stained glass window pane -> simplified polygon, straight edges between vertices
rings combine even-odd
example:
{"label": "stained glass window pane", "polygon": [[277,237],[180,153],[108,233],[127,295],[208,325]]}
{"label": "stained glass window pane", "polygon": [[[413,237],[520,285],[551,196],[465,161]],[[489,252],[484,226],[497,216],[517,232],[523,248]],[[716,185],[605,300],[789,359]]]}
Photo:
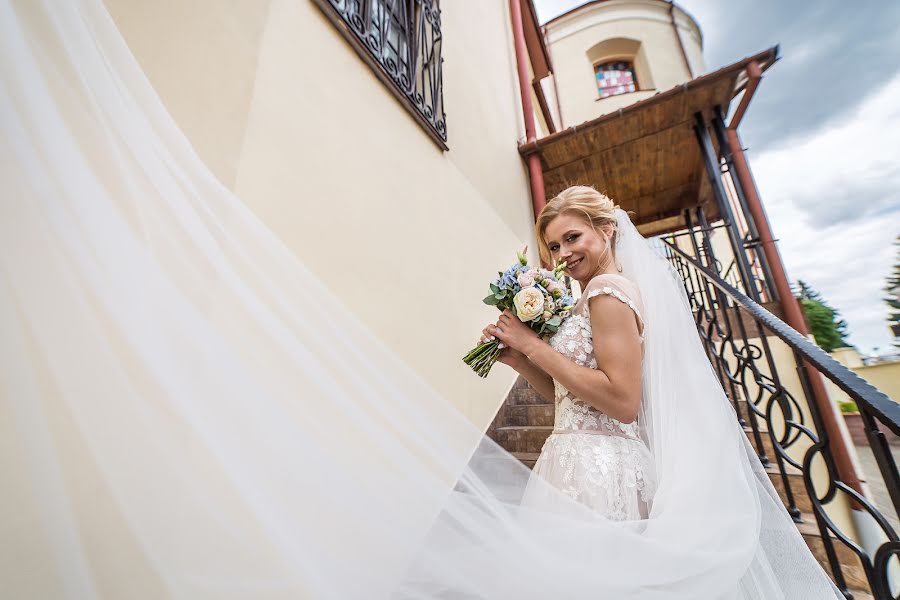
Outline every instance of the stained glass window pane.
{"label": "stained glass window pane", "polygon": [[601,98],[607,97],[629,92],[634,92],[636,89],[636,80],[633,63],[628,61],[615,61],[596,65],[595,70],[598,89]]}

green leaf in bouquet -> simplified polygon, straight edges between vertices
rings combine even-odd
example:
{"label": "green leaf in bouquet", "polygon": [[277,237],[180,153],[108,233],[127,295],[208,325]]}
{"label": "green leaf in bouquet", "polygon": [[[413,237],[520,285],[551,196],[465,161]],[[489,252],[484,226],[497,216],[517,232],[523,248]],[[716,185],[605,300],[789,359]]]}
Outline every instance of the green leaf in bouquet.
{"label": "green leaf in bouquet", "polygon": [[549,326],[553,327],[557,327],[561,324],[562,320],[562,318],[558,315],[557,315],[548,320],[546,324]]}
{"label": "green leaf in bouquet", "polygon": [[495,295],[489,295],[483,299],[483,302],[488,305],[497,305],[497,304],[499,300]]}
{"label": "green leaf in bouquet", "polygon": [[491,292],[495,294],[499,294],[501,291],[499,287],[496,284],[492,283],[490,285]]}

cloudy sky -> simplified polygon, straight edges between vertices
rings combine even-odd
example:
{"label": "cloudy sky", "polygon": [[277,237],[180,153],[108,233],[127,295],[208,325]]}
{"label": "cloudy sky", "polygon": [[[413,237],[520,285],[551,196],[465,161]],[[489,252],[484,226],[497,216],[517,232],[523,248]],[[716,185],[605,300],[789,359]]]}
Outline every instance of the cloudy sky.
{"label": "cloudy sky", "polygon": [[[696,18],[704,34],[704,54],[708,70],[714,70],[779,43],[782,59],[767,72],[739,129],[790,278],[804,280],[821,293],[849,324],[850,342],[866,353],[891,346],[882,288],[896,257],[893,241],[900,232],[900,0],[822,0],[810,1],[760,0],[684,0],[676,3]],[[542,22],[581,4],[584,0],[534,0]]]}

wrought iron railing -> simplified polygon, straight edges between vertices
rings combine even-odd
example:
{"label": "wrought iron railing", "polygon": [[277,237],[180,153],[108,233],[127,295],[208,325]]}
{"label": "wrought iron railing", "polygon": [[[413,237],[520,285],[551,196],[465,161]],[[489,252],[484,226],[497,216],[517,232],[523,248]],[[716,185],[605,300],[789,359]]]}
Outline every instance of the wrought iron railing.
{"label": "wrought iron railing", "polygon": [[[861,587],[858,582],[851,586],[854,575],[845,573],[846,566],[839,558],[839,543],[856,555],[864,573],[864,583],[878,599],[896,598],[891,592],[889,571],[897,569],[890,559],[900,556],[900,540],[892,523],[900,516],[900,476],[884,432],[900,435],[900,406],[726,281],[720,275],[669,241],[662,248],[683,280],[706,352],[759,456],[782,485],[786,507],[796,523],[815,522],[835,582],[848,598],[854,597],[849,589]],[[893,506],[882,506],[892,519],[840,477],[820,406],[815,400],[810,378],[823,375],[854,400],[862,417],[870,447]],[[827,510],[843,494],[854,509],[868,514],[883,535],[876,547],[856,541],[830,517]],[[769,336],[780,338],[790,351],[793,369],[800,378],[800,400],[783,383],[784,360],[777,361],[769,342]],[[813,462],[824,463],[828,484],[814,485]],[[802,513],[796,500],[805,491],[813,514]],[[803,491],[788,475],[802,473]]]}
{"label": "wrought iron railing", "polygon": [[[748,285],[745,281],[732,247],[730,257],[719,256],[714,253],[712,245],[712,235],[717,231],[726,236],[728,224],[723,221],[713,224],[708,224],[702,209],[698,208],[693,216],[689,210],[684,213],[688,226],[687,230],[667,235],[668,240],[683,240],[693,249],[693,255],[701,258],[703,263],[711,266],[716,273],[734,287],[754,299],[758,299],[765,302],[775,300],[777,296],[760,263],[758,253],[746,252],[751,243],[744,240],[739,250],[745,253],[748,261],[747,273],[751,279]],[[727,264],[723,264],[723,258],[729,260]]]}
{"label": "wrought iron railing", "polygon": [[439,144],[446,150],[447,135],[442,90],[442,41],[440,11],[437,0],[314,0],[351,43],[363,59],[370,64],[380,78],[403,103]]}

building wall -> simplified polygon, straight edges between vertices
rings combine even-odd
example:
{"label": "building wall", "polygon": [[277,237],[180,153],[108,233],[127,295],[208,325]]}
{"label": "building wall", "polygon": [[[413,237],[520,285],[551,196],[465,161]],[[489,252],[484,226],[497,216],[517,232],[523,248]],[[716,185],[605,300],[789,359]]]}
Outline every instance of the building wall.
{"label": "building wall", "polygon": [[[671,88],[692,78],[678,42],[669,12],[670,4],[662,0],[609,0],[604,2],[586,4],[581,8],[548,23],[545,28],[561,104],[563,125],[569,127],[613,111]],[[640,43],[635,59],[639,91],[601,99],[597,90],[594,69],[595,63],[629,56],[635,43]],[[702,55],[702,37],[696,21],[676,5],[674,13],[679,33],[695,78],[706,71]]]}
{"label": "building wall", "polygon": [[[835,349],[831,354],[833,358],[840,362],[895,401],[900,401],[900,361],[878,363],[869,365],[865,365],[856,349],[848,347]],[[848,395],[828,381],[830,394],[838,401],[844,401],[849,400]]]}
{"label": "building wall", "polygon": [[485,428],[514,380],[512,371],[501,365],[487,381],[474,376],[459,358],[472,347],[485,324],[496,318],[496,310],[481,304],[490,277],[515,259],[514,251],[527,243],[534,249],[528,178],[515,142],[524,136],[507,2],[446,3],[442,12],[444,100],[450,151],[441,151],[361,59],[311,0],[160,1],[104,0],[114,20],[168,109],[209,167],[384,341],[403,359],[480,426]]}

